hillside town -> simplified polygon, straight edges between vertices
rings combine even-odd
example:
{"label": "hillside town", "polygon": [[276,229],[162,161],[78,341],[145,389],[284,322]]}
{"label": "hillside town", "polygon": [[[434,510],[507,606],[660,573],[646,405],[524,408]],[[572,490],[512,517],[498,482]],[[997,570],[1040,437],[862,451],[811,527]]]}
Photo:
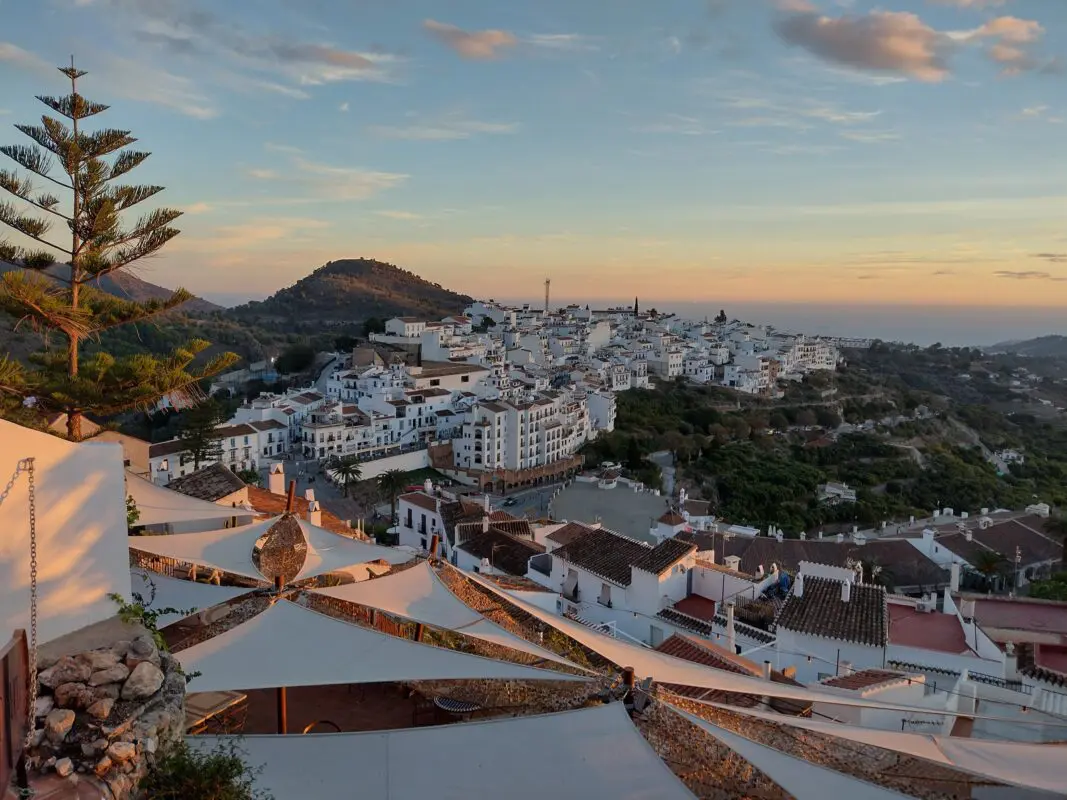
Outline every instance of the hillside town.
{"label": "hillside town", "polygon": [[[217,428],[222,451],[213,459],[235,470],[264,468],[281,457],[323,462],[350,455],[363,461],[436,445],[434,464],[463,484],[482,486],[495,482],[506,488],[563,479],[575,473],[581,462],[574,456],[583,445],[615,427],[615,393],[676,380],[727,387],[745,395],[777,397],[781,381],[798,381],[812,371],[834,371],[840,356],[832,339],[784,333],[741,321],[696,321],[629,308],[594,309],[573,305],[553,312],[486,301],[473,303],[463,314],[436,321],[403,316],[387,320],[382,331],[349,353],[331,353],[315,385],[278,394],[264,393],[241,406],[231,419]],[[150,455],[152,480],[163,485],[192,470],[181,440],[153,443]],[[211,394],[235,386],[234,378],[223,374],[211,387]],[[247,381],[268,368],[261,363],[259,372],[243,370],[238,377]]]}

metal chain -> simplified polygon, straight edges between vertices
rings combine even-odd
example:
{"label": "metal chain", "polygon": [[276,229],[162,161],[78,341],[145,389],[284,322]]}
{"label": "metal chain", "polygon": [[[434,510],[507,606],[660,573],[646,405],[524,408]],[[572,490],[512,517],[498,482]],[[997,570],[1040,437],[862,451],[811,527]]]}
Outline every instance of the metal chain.
{"label": "metal chain", "polygon": [[29,677],[29,721],[25,746],[26,750],[30,749],[36,723],[35,708],[38,691],[37,664],[38,660],[38,636],[37,632],[38,620],[37,584],[38,578],[35,483],[34,458],[24,459],[28,476],[29,524],[30,528],[30,628],[28,673]]}

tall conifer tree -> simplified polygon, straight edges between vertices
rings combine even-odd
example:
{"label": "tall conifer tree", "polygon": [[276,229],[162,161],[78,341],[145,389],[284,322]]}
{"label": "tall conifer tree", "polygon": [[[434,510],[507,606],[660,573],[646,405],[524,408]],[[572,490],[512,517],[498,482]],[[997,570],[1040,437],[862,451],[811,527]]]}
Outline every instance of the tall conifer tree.
{"label": "tall conifer tree", "polygon": [[[179,231],[172,226],[182,212],[160,207],[140,213],[131,224],[124,224],[125,213],[156,196],[164,187],[131,185],[117,182],[146,160],[150,153],[126,149],[137,141],[128,131],[107,128],[85,131],[84,121],[107,110],[108,106],[88,100],[78,93],[78,81],[88,73],[75,68],[72,64],[59,70],[70,82],[70,93],[60,97],[38,96],[57,116],[42,115],[40,125],[16,125],[34,144],[1,146],[0,151],[25,171],[42,180],[40,191],[16,170],[0,169],[0,187],[17,201],[0,201],[0,223],[35,244],[25,248],[0,239],[0,260],[20,268],[0,275],[0,309],[45,335],[46,348],[33,356],[33,367],[25,370],[6,357],[0,360],[0,392],[33,398],[42,412],[66,412],[68,439],[81,440],[81,417],[86,411],[107,414],[151,406],[163,396],[199,398],[198,382],[230,366],[238,358],[229,352],[193,369],[193,361],[209,344],[197,339],[165,356],[139,355],[118,360],[103,351],[82,359],[83,343],[114,327],[143,321],[181,305],[193,296],[179,288],[167,298],[138,302],[110,295],[99,288],[100,281],[161,250]],[[70,234],[69,243],[59,243],[64,230]],[[66,267],[49,270],[58,261]]]}

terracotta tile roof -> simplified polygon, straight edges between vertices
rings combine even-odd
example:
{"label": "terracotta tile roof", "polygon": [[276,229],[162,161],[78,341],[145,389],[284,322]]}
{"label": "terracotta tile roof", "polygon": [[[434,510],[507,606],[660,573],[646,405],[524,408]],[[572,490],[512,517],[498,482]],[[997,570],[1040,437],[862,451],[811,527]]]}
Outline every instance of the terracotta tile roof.
{"label": "terracotta tile roof", "polygon": [[709,515],[711,503],[708,501],[692,499],[687,499],[684,505],[684,510],[693,516],[703,517]]}
{"label": "terracotta tile roof", "polygon": [[[1013,561],[1017,546],[1021,554],[1023,565],[1062,560],[1064,545],[1036,529],[1041,525],[1040,518],[1032,517],[998,523],[987,529],[972,531],[973,539]],[[1027,521],[1033,523],[1028,526]]]}
{"label": "terracotta tile roof", "polygon": [[710,622],[691,616],[672,607],[661,609],[656,616],[674,625],[704,636],[709,637],[714,634],[714,625]]}
{"label": "terracotta tile roof", "polygon": [[532,530],[529,522],[524,519],[502,520],[494,521],[490,515],[491,526],[494,528],[508,534],[519,538],[532,539]]}
{"label": "terracotta tile roof", "polygon": [[284,424],[275,420],[263,420],[259,421],[252,421],[248,423],[252,427],[261,432],[275,430],[286,430],[287,426]]}
{"label": "terracotta tile roof", "polygon": [[632,566],[643,571],[658,575],[662,574],[683,558],[696,551],[696,546],[691,543],[670,538],[657,545],[650,551],[633,563]]}
{"label": "terracotta tile roof", "polygon": [[776,627],[794,632],[852,642],[869,646],[883,647],[887,644],[889,623],[885,588],[878,586],[852,584],[849,602],[842,601],[842,583],[839,581],[805,575],[803,597],[796,597],[795,583],[776,620]]}
{"label": "terracotta tile roof", "polygon": [[168,483],[167,488],[195,498],[213,502],[245,488],[246,484],[224,465],[218,463],[204,467],[189,474],[175,479]]}
{"label": "terracotta tile roof", "polygon": [[860,691],[884,684],[898,681],[906,677],[904,673],[877,669],[868,669],[846,675],[831,678],[821,682],[824,686],[856,691]]}
{"label": "terracotta tile roof", "polygon": [[685,524],[685,518],[674,509],[670,509],[661,516],[658,520],[658,522],[670,526],[681,525]]}
{"label": "terracotta tile roof", "polygon": [[488,532],[479,534],[461,543],[458,548],[479,559],[489,559],[492,565],[496,568],[517,576],[526,576],[529,559],[545,551],[543,546],[534,542],[517,538],[491,527]]}
{"label": "terracotta tile roof", "polygon": [[975,618],[983,629],[1019,630],[1045,634],[1057,634],[1067,637],[1067,604],[1053,601],[1045,601],[1028,598],[1015,598],[963,595],[955,597],[957,607],[964,598],[974,600],[975,610]]}
{"label": "terracotta tile roof", "polygon": [[553,551],[551,555],[621,586],[629,586],[631,581],[631,565],[640,560],[652,551],[652,546],[602,528],[590,530],[585,536],[576,538],[568,544]]}
{"label": "terracotta tile roof", "polygon": [[692,594],[675,603],[673,607],[677,610],[688,615],[705,621],[709,623],[715,621],[716,611],[716,605],[715,601],[697,594]]}
{"label": "terracotta tile roof", "polygon": [[151,443],[149,446],[149,458],[157,458],[173,455],[184,452],[188,449],[184,442],[180,438],[157,443]]}
{"label": "terracotta tile roof", "polygon": [[[286,512],[287,496],[274,494],[265,489],[253,486],[247,486],[249,502],[258,513],[269,515],[277,515]],[[352,529],[343,521],[335,515],[322,508],[321,513],[321,527],[336,533],[350,537],[354,535]],[[304,498],[297,495],[294,499],[294,509],[303,519],[307,519],[308,501]]]}
{"label": "terracotta tile roof", "polygon": [[976,540],[967,540],[966,535],[962,533],[957,532],[946,535],[942,534],[935,537],[935,547],[942,547],[963,559],[972,566],[978,563],[983,553],[990,553],[990,549]]}
{"label": "terracotta tile roof", "polygon": [[399,496],[398,500],[402,500],[425,510],[435,512],[437,511],[437,506],[436,499],[429,496],[422,492],[411,492]]}
{"label": "terracotta tile roof", "polygon": [[920,611],[910,604],[892,603],[888,603],[889,621],[889,640],[892,644],[919,648],[951,654],[970,654],[971,650],[967,643],[963,628],[955,614],[929,613]]}
{"label": "terracotta tile roof", "polygon": [[546,539],[563,546],[585,535],[590,531],[594,529],[588,527],[578,522],[570,522],[547,536]]}

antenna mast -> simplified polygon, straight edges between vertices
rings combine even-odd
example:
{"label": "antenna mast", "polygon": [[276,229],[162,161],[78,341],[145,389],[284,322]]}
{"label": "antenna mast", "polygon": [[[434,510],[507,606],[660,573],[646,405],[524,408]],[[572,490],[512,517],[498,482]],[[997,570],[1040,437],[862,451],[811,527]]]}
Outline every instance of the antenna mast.
{"label": "antenna mast", "polygon": [[544,311],[546,314],[549,312],[550,304],[550,289],[551,279],[546,278],[544,285],[545,289],[544,306]]}

